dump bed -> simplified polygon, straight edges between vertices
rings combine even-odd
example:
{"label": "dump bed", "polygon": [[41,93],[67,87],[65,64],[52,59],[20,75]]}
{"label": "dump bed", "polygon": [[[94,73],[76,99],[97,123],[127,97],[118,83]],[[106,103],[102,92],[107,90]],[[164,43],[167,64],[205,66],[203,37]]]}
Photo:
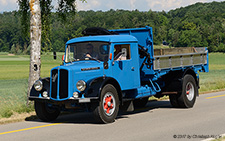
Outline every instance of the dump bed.
{"label": "dump bed", "polygon": [[163,49],[155,49],[154,52],[154,57],[155,59],[153,65],[154,63],[154,70],[170,69],[175,68],[184,67],[189,66],[202,65],[204,71],[208,72],[208,52],[207,48],[203,47],[193,48],[195,47],[179,47],[181,48]]}

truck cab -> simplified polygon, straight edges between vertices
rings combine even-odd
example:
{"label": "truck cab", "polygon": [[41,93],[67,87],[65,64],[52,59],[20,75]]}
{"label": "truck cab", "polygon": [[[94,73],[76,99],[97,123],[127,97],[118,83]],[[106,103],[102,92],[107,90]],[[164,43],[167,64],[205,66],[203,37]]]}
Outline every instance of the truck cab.
{"label": "truck cab", "polygon": [[[110,35],[106,36],[95,36],[78,38],[71,40],[67,43],[65,56],[65,61],[64,66],[68,66],[76,68],[81,65],[81,68],[79,68],[79,76],[73,78],[78,78],[82,79],[86,82],[92,81],[97,78],[111,78],[117,81],[122,91],[135,88],[140,87],[140,79],[138,50],[138,46],[137,39],[132,36],[128,35]],[[79,81],[78,79],[74,81]]]}

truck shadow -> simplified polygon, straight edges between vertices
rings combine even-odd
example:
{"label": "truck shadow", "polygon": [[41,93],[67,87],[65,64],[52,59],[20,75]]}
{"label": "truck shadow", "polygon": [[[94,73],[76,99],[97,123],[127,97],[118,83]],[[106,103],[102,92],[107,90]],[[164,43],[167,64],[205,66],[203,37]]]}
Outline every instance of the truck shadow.
{"label": "truck shadow", "polygon": [[129,115],[131,115],[147,112],[153,112],[153,110],[158,109],[169,108],[167,109],[173,108],[171,104],[170,105],[170,101],[158,101],[154,100],[156,101],[152,100],[154,101],[149,101],[145,107],[139,107],[135,108],[135,110],[131,112],[127,112],[121,111],[117,118],[117,119],[124,118],[129,118]]}
{"label": "truck shadow", "polygon": [[[47,123],[57,123],[80,124],[96,124],[100,125],[94,118],[93,114],[90,112],[80,111],[82,112],[71,113],[69,114],[65,113],[60,115],[57,119],[52,122],[44,122]],[[154,109],[168,108],[172,108],[169,101],[149,101],[146,106],[147,107],[139,108],[138,108],[131,112],[128,112],[120,111],[116,119],[116,121],[121,119],[128,118],[129,118],[129,115],[133,115],[137,114],[152,111],[152,113]],[[36,117],[38,116],[30,116],[25,119],[26,121],[39,122],[43,122]]]}

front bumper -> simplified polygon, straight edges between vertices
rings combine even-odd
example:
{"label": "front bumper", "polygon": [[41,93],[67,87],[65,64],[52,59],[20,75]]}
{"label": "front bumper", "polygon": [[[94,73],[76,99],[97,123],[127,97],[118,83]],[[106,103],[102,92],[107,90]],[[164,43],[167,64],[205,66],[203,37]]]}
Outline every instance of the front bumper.
{"label": "front bumper", "polygon": [[[78,103],[89,103],[98,101],[99,97],[95,97],[81,98],[77,98],[71,97],[68,99],[60,102],[69,102],[67,101]],[[60,101],[56,101],[50,98],[51,97],[45,97],[47,98],[43,97],[39,97],[31,96],[30,95],[29,100],[47,101],[52,102],[58,102]]]}

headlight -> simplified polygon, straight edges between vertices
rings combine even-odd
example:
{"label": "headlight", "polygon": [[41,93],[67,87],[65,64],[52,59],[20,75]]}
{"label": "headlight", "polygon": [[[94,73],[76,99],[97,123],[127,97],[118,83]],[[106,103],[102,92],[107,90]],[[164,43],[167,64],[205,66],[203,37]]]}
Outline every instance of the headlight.
{"label": "headlight", "polygon": [[80,91],[84,91],[86,88],[86,84],[83,80],[79,80],[76,85],[77,89]]}
{"label": "headlight", "polygon": [[48,92],[46,91],[45,90],[42,94],[42,96],[46,98],[47,96],[48,98]]}
{"label": "headlight", "polygon": [[36,91],[41,91],[43,87],[43,82],[41,80],[37,80],[34,84],[34,87]]}

